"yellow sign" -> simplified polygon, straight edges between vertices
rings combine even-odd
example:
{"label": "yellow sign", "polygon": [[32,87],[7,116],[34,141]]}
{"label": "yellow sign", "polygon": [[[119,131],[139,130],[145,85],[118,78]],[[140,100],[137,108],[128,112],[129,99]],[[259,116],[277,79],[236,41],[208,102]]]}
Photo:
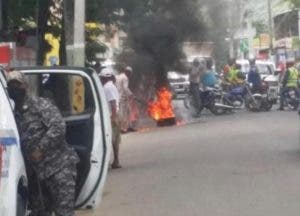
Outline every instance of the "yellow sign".
{"label": "yellow sign", "polygon": [[270,40],[271,42],[269,34],[260,34],[260,47],[263,48],[267,48],[265,49],[269,48],[270,44]]}
{"label": "yellow sign", "polygon": [[46,54],[44,65],[47,66],[53,66],[58,65],[60,64],[59,59],[60,42],[59,38],[54,37],[51,33],[47,33],[46,35],[45,33],[45,39],[51,46],[52,47],[50,51],[47,53]]}
{"label": "yellow sign", "polygon": [[72,105],[72,113],[75,114],[79,114],[84,112],[85,110],[85,89],[84,82],[82,78],[78,76],[73,76],[71,79],[72,83],[70,87],[72,89],[70,89]]}

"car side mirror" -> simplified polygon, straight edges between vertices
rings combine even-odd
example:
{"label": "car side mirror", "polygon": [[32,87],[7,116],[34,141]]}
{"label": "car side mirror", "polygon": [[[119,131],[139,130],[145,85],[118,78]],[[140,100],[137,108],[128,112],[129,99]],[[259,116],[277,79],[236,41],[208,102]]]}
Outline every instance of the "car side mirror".
{"label": "car side mirror", "polygon": [[278,76],[279,75],[281,71],[277,70],[275,70],[274,73],[275,76]]}

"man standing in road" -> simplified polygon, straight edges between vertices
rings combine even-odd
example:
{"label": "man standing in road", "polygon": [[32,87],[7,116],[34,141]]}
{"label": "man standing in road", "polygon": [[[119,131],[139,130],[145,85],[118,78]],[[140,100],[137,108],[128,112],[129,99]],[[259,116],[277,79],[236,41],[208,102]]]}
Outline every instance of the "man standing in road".
{"label": "man standing in road", "polygon": [[26,163],[27,173],[29,180],[29,188],[31,212],[31,216],[51,216],[54,212],[56,216],[74,216],[74,210],[76,175],[76,165],[79,160],[75,152],[67,143],[65,139],[66,125],[57,107],[55,106],[47,99],[30,97],[27,93],[27,84],[22,73],[16,71],[8,72],[8,91],[10,98],[14,100],[15,104],[15,112],[21,139],[21,144],[24,157]]}
{"label": "man standing in road", "polygon": [[201,58],[202,59],[196,58],[193,61],[193,65],[191,69],[189,77],[190,85],[190,91],[194,101],[194,105],[196,110],[196,116],[197,118],[200,114],[201,112],[200,108],[201,106],[200,102],[201,103],[199,90],[200,86],[201,76],[205,73],[206,69],[206,63],[205,59]]}
{"label": "man standing in road", "polygon": [[107,68],[105,68],[101,71],[100,76],[100,78],[102,83],[104,87],[104,91],[110,110],[111,117],[112,131],[112,142],[113,146],[114,160],[112,164],[112,169],[116,169],[121,168],[121,166],[119,162],[119,146],[121,141],[120,128],[120,123],[118,115],[119,105],[119,94],[118,90],[114,84],[114,82],[113,84],[114,78],[113,71]]}
{"label": "man standing in road", "polygon": [[120,74],[116,76],[116,85],[120,95],[120,113],[121,127],[121,131],[125,133],[129,131],[128,130],[130,126],[130,111],[131,113],[130,107],[131,101],[133,98],[133,94],[129,88],[129,78],[131,75],[133,71],[131,67],[127,66],[124,70],[122,67],[122,70]]}

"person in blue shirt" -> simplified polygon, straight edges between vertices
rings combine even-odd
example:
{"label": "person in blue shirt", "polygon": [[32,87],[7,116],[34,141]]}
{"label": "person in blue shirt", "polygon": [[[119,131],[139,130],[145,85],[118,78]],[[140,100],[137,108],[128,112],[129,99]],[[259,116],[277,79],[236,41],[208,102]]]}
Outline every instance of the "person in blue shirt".
{"label": "person in blue shirt", "polygon": [[249,61],[250,66],[250,70],[249,72],[247,81],[251,84],[252,84],[252,87],[254,91],[259,91],[261,87],[261,77],[259,73],[258,69],[256,65],[256,61],[255,58],[250,58]]}
{"label": "person in blue shirt", "polygon": [[206,63],[207,68],[206,72],[201,75],[201,82],[204,87],[214,87],[217,83],[217,79],[215,75],[215,73],[212,68],[213,67],[213,63],[212,59],[208,59]]}

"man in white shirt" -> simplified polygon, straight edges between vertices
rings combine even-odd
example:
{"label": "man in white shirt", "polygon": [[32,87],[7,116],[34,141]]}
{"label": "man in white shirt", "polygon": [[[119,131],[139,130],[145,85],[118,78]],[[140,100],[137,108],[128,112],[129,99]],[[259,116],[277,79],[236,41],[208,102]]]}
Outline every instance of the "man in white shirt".
{"label": "man in white shirt", "polygon": [[121,168],[121,166],[119,162],[119,146],[121,141],[120,130],[120,123],[118,115],[119,107],[119,93],[117,88],[114,84],[113,82],[114,78],[113,72],[112,70],[108,68],[104,68],[101,72],[100,74],[100,78],[104,88],[104,92],[110,109],[112,128],[112,142],[113,146],[114,160],[112,164],[112,168],[114,169]]}
{"label": "man in white shirt", "polygon": [[122,70],[120,74],[116,76],[116,85],[118,89],[120,96],[120,112],[121,128],[122,132],[127,132],[130,126],[130,103],[133,98],[133,94],[129,88],[129,78],[132,72],[132,68],[128,66],[126,68]]}

